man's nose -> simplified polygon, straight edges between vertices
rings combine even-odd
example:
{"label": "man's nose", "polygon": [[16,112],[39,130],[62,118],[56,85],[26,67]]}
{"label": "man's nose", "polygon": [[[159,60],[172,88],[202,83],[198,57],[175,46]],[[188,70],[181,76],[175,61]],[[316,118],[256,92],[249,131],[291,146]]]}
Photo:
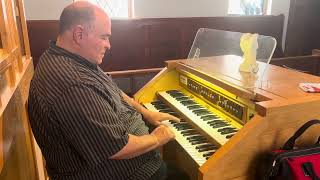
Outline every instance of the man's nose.
{"label": "man's nose", "polygon": [[104,48],[108,50],[112,47],[111,46],[109,39],[107,39],[104,44]]}

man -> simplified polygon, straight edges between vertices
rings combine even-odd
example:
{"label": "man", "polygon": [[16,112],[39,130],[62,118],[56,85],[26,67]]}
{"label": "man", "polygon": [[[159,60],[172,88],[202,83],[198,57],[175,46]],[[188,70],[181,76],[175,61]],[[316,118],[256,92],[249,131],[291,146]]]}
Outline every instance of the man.
{"label": "man", "polygon": [[[110,49],[111,23],[109,18],[105,12],[96,6],[89,3],[79,1],[67,6],[61,14],[60,21],[59,35],[56,42],[51,42],[49,48],[41,57],[31,83],[29,97],[29,113],[32,130],[45,158],[48,173],[51,179],[70,180],[135,179],[139,180],[148,179],[165,179],[165,166],[155,149],[173,139],[174,135],[166,126],[161,125],[161,121],[171,119],[179,122],[177,118],[165,113],[153,112],[146,109],[118,89],[109,76],[105,74],[98,66],[102,61],[106,50]],[[142,114],[146,121],[157,126],[149,135],[147,127],[142,119]]]}

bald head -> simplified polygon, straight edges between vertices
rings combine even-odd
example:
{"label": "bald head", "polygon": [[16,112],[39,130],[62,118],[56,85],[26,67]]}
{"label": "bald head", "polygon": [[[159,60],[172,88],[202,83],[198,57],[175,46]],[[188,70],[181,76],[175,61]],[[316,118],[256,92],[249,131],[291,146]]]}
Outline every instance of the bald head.
{"label": "bald head", "polygon": [[106,51],[111,48],[109,38],[111,35],[111,23],[110,19],[106,13],[101,9],[95,5],[88,2],[82,1],[78,1],[66,7],[63,11],[60,18],[60,27],[59,34],[57,40],[56,45],[68,51],[81,56],[91,62],[95,64],[100,64],[103,58]]}
{"label": "bald head", "polygon": [[102,9],[101,9],[95,5],[85,1],[78,1],[71,4],[65,8],[64,9],[60,17],[59,26],[59,35],[61,35],[66,31],[72,28],[73,26],[78,25],[89,26],[93,25],[94,20],[95,21],[97,12],[98,13],[104,13]]}

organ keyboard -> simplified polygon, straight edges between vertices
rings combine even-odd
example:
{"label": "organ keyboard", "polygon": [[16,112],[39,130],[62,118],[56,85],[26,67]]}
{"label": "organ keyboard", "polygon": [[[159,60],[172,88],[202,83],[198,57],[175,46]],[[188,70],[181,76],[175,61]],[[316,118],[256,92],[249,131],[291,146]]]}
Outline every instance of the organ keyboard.
{"label": "organ keyboard", "polygon": [[[233,56],[208,57],[198,61],[190,60],[169,61],[166,68],[135,94],[134,98],[150,110],[169,113],[180,118],[182,122],[176,123],[169,120],[164,122],[176,135],[176,140],[163,147],[163,156],[164,160],[175,164],[185,170],[192,179],[258,179],[260,173],[256,167],[261,163],[261,154],[270,150],[278,148],[295,129],[307,120],[320,117],[316,109],[320,107],[320,98],[318,94],[306,94],[299,89],[297,84],[303,80],[319,81],[320,78],[270,65],[267,70],[267,85],[256,86],[248,89],[245,83],[251,83],[245,74],[241,74],[237,68],[241,62],[239,57]],[[311,135],[305,141],[312,141]],[[314,108],[306,108],[310,106]]]}
{"label": "organ keyboard", "polygon": [[[173,131],[176,136],[176,140],[186,151],[199,166],[203,165],[206,160],[217,150],[217,146],[213,144],[209,143],[209,141],[196,130],[187,122],[183,120],[179,123],[176,123],[168,120],[162,123],[166,125]],[[168,113],[179,117],[176,113],[163,103],[160,101],[150,103],[146,104],[145,105],[146,108],[155,111],[166,112]],[[167,111],[162,111],[165,110]]]}

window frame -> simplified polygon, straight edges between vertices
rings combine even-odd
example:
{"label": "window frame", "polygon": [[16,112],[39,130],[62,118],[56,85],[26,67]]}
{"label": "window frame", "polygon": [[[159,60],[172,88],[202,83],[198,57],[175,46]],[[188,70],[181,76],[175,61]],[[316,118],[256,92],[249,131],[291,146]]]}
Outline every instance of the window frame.
{"label": "window frame", "polygon": [[[271,15],[271,6],[272,0],[263,0],[262,14],[260,15]],[[230,5],[228,3],[228,10],[227,15],[247,15],[245,14],[235,14],[229,13],[229,9]],[[250,16],[249,14],[248,16]]]}

